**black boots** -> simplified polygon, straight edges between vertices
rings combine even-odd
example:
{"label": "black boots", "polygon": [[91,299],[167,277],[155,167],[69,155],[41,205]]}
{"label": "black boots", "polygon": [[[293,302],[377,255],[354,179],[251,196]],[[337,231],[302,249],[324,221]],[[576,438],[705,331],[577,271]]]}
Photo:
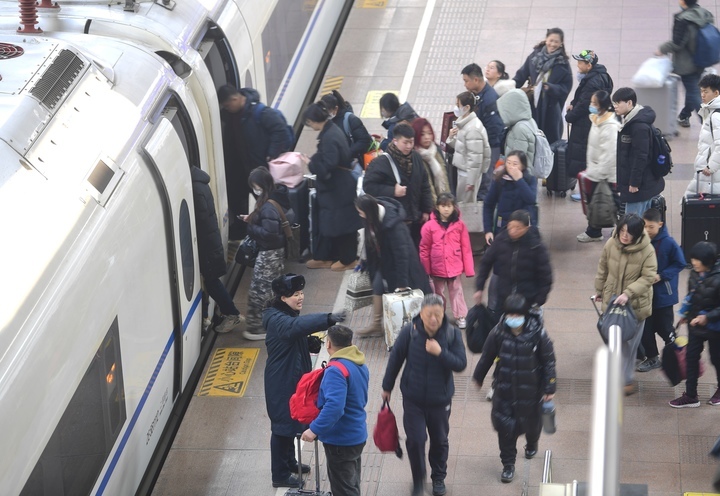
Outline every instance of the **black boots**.
{"label": "black boots", "polygon": [[501,481],[504,483],[508,483],[512,481],[514,477],[515,471],[515,466],[513,465],[505,465],[502,472],[501,477]]}

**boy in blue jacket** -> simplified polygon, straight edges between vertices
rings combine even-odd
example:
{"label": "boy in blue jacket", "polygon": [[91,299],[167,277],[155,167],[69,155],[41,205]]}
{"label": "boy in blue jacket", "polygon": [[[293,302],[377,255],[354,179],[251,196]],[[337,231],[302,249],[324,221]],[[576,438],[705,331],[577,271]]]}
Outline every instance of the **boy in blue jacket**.
{"label": "boy in blue jacket", "polygon": [[642,215],[645,222],[645,229],[650,238],[656,253],[658,265],[657,273],[653,287],[653,296],[652,315],[646,319],[644,330],[641,343],[645,351],[646,359],[637,366],[636,371],[641,372],[647,372],[661,367],[655,335],[656,333],[668,344],[674,341],[674,320],[673,307],[678,301],[678,285],[679,273],[687,266],[683,253],[676,241],[669,235],[663,222],[661,213],[656,209],[649,209]]}
{"label": "boy in blue jacket", "polygon": [[361,468],[361,455],[367,439],[367,428],[365,407],[368,400],[369,371],[365,363],[365,355],[352,343],[353,331],[347,327],[340,325],[334,325],[328,329],[326,344],[331,361],[339,361],[347,371],[347,377],[339,367],[327,367],[324,371],[317,402],[320,412],[318,416],[301,436],[304,441],[311,442],[317,437],[323,444],[326,455],[326,462],[331,491],[335,495],[360,496]]}

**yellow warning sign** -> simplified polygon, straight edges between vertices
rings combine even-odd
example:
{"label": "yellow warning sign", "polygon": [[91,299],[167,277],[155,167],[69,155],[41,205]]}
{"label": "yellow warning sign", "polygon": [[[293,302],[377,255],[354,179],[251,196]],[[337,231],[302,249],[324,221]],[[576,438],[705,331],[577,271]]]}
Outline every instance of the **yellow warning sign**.
{"label": "yellow warning sign", "polygon": [[243,397],[256,361],[259,355],[259,348],[217,348],[197,396],[210,396]]}
{"label": "yellow warning sign", "polygon": [[368,91],[360,116],[362,118],[381,118],[379,103],[381,97],[386,93],[393,93],[398,95],[400,91],[388,90],[381,91],[379,90]]}
{"label": "yellow warning sign", "polygon": [[334,77],[327,77],[320,92],[322,96],[323,95],[327,94],[335,90],[339,90],[342,84],[343,80],[343,76],[338,76]]}
{"label": "yellow warning sign", "polygon": [[387,6],[388,0],[363,0],[357,5],[361,8],[384,8]]}
{"label": "yellow warning sign", "polygon": [[720,494],[716,493],[708,493],[702,492],[704,493],[690,492],[686,492],[685,491],[684,496],[720,496]]}

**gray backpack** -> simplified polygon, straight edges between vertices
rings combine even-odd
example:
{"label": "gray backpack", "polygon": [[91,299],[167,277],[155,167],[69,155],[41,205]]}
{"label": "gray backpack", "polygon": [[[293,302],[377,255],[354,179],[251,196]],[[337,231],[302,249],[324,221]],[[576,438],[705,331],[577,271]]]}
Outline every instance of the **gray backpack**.
{"label": "gray backpack", "polygon": [[590,226],[599,228],[606,227],[612,227],[616,224],[617,218],[617,207],[613,193],[608,182],[603,180],[598,183],[592,196],[590,203],[587,208],[587,219]]}
{"label": "gray backpack", "polygon": [[534,156],[532,165],[532,172],[535,177],[545,179],[549,176],[552,171],[554,163],[554,154],[550,145],[543,131],[530,124],[530,121],[519,121],[524,122],[526,126],[531,129],[535,137]]}

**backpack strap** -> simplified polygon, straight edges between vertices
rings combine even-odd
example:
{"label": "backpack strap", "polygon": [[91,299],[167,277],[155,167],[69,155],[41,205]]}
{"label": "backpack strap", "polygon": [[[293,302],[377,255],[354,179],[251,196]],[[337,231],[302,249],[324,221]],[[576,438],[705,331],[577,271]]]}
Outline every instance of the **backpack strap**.
{"label": "backpack strap", "polygon": [[394,176],[396,180],[397,184],[401,184],[401,179],[396,165],[390,154],[391,153],[386,153],[383,155],[387,157],[393,172]]}
{"label": "backpack strap", "polygon": [[257,102],[253,104],[253,118],[255,122],[259,125],[261,124],[260,117],[261,113],[265,110],[266,106],[262,103],[261,102]]}
{"label": "backpack strap", "polygon": [[270,203],[278,212],[281,218],[281,226],[283,230],[285,235],[288,240],[292,238],[292,233],[290,225],[287,219],[283,209],[275,200],[268,199],[268,203]]}
{"label": "backpack strap", "polygon": [[327,364],[326,368],[332,366],[339,369],[344,377],[346,380],[349,376],[349,372],[345,365],[343,363],[336,359],[331,359]]}
{"label": "backpack strap", "polygon": [[343,121],[343,129],[348,138],[352,141],[352,136],[349,123],[349,119],[351,114],[351,112],[347,112],[344,114]]}

